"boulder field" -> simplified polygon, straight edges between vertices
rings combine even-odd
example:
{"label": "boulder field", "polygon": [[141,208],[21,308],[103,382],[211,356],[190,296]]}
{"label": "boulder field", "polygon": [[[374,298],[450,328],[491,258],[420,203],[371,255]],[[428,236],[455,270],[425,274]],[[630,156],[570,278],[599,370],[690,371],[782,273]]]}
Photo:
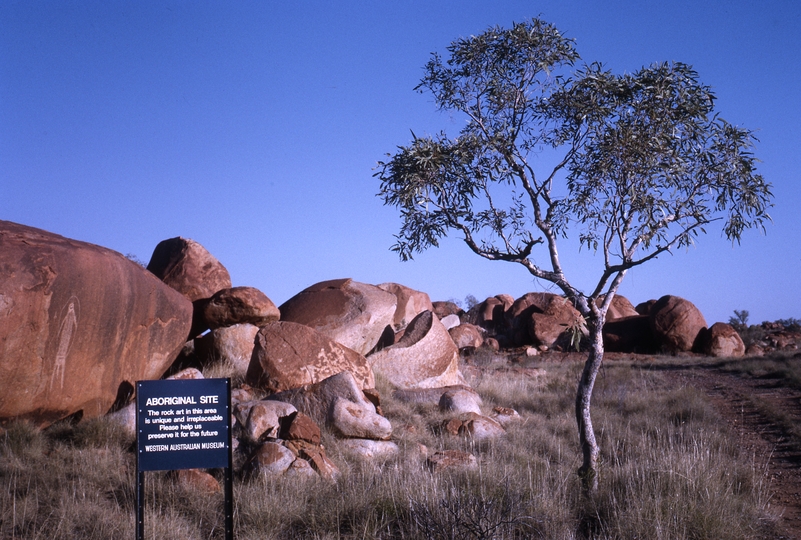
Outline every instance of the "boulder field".
{"label": "boulder field", "polygon": [[[334,475],[314,433],[318,423],[327,425],[343,438],[354,439],[353,452],[362,455],[392,454],[392,428],[381,414],[375,379],[377,375],[398,392],[431,394],[444,410],[460,415],[448,420],[447,431],[476,438],[501,436],[504,430],[499,419],[484,418],[460,369],[459,357],[477,350],[525,349],[527,355],[570,350],[586,332],[582,317],[566,298],[552,293],[532,292],[515,299],[503,293],[489,298],[465,311],[453,302],[432,301],[427,294],[396,283],[366,284],[349,278],[324,281],[310,286],[277,307],[265,293],[253,287],[233,286],[227,268],[196,241],[179,237],[159,242],[146,269],[109,249],[10,222],[0,222],[0,425],[15,419],[28,419],[42,427],[68,416],[89,418],[120,410],[115,416],[130,423],[131,414],[124,411],[137,380],[162,378],[187,367],[216,369],[243,382],[236,390],[242,447],[248,449],[248,465],[255,471]],[[634,306],[621,295],[614,296],[603,333],[606,350],[633,353],[695,353],[717,356],[740,356],[746,351],[738,332],[722,322],[708,327],[702,313],[688,300],[669,295]],[[277,408],[260,400],[280,400],[289,405]],[[499,418],[515,417],[511,409]]]}

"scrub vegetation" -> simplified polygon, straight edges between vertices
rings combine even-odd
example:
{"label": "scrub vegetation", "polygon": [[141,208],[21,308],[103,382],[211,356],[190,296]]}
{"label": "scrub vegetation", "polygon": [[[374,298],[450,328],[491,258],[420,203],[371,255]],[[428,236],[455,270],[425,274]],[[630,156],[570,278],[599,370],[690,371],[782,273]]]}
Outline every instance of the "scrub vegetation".
{"label": "scrub vegetation", "polygon": [[[362,462],[349,455],[331,434],[323,432],[326,451],[343,473],[338,481],[260,477],[235,479],[235,531],[238,539],[431,538],[463,539],[546,538],[752,539],[777,537],[766,455],[742,443],[704,394],[671,375],[676,370],[693,370],[698,358],[648,358],[644,360],[608,359],[600,374],[594,398],[598,439],[603,456],[597,492],[587,496],[576,473],[580,458],[573,414],[575,383],[581,372],[581,362],[510,363],[494,358],[480,366],[464,366],[489,413],[494,406],[513,407],[522,416],[501,439],[478,442],[448,434],[440,428],[446,415],[431,407],[394,401],[390,388],[380,385],[383,412],[391,420],[400,455],[384,461]],[[0,437],[0,538],[102,540],[135,536],[135,461],[132,440],[104,418],[75,424],[61,423],[42,432],[25,423],[10,425]],[[222,494],[200,495],[178,482],[172,472],[146,473],[146,537],[180,539],[223,538]],[[726,376],[758,377],[761,362],[777,381],[795,385],[798,359],[768,358],[726,362]],[[432,473],[425,465],[426,450],[461,449],[478,457],[478,468]]]}

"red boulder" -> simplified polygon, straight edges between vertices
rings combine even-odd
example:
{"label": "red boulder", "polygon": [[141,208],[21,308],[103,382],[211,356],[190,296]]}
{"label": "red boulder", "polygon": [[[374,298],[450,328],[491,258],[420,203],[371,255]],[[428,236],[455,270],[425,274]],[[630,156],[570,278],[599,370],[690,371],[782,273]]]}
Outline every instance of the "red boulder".
{"label": "red boulder", "polygon": [[87,419],[107,413],[119,394],[131,389],[137,380],[159,378],[171,364],[186,341],[192,320],[192,305],[185,297],[121,254],[98,246],[65,238],[48,232],[0,220],[0,385],[0,423],[15,418],[27,418],[41,427],[77,412]]}
{"label": "red boulder", "polygon": [[266,325],[257,332],[251,361],[246,374],[246,384],[272,392],[279,392],[317,383],[336,374],[346,371],[351,373],[361,388],[371,388],[375,386],[373,371],[363,356],[326,336],[302,324],[282,321]]}
{"label": "red boulder", "polygon": [[155,249],[148,264],[147,269],[168,285],[179,291],[193,302],[209,298],[219,290],[231,288],[231,278],[226,268],[200,244],[194,240],[177,237],[160,242]]}
{"label": "red boulder", "polygon": [[280,312],[271,300],[261,291],[252,287],[236,287],[219,290],[215,293],[203,307],[203,314],[206,324],[212,329],[231,326],[245,323],[260,327],[280,319]]}
{"label": "red boulder", "polygon": [[745,355],[745,345],[737,331],[731,325],[721,322],[717,322],[711,326],[708,330],[704,330],[699,337],[701,344],[701,351],[707,355],[717,357],[739,357]]}
{"label": "red boulder", "polygon": [[674,353],[693,350],[700,332],[707,326],[705,319],[696,306],[689,301],[676,296],[666,295],[657,300],[651,307],[649,313],[651,329],[655,337],[660,343],[663,349]]}

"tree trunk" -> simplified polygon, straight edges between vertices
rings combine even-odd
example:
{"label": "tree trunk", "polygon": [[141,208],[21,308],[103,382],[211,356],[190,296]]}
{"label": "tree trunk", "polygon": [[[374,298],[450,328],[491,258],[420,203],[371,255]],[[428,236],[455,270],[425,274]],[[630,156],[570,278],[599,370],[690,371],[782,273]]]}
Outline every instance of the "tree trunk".
{"label": "tree trunk", "polygon": [[603,317],[599,320],[594,318],[588,322],[590,337],[590,350],[578,385],[575,411],[583,459],[583,463],[578,472],[586,492],[592,492],[596,490],[598,485],[598,468],[599,450],[593,429],[590,411],[592,393],[597,375],[602,363],[604,351],[602,331],[603,327]]}

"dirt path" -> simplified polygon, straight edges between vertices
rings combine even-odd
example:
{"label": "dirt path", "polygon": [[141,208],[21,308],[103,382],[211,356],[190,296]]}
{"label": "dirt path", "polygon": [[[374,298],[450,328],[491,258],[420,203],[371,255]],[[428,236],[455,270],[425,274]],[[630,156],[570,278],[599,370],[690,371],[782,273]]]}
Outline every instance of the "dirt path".
{"label": "dirt path", "polygon": [[677,383],[696,388],[707,395],[722,416],[741,438],[743,443],[754,450],[758,456],[765,456],[768,460],[768,470],[774,495],[771,504],[774,512],[779,515],[777,539],[801,540],[801,439],[788,434],[788,426],[796,426],[801,430],[801,391],[783,386],[776,379],[761,379],[730,373],[715,365],[697,365],[678,368],[670,371],[670,375]]}

